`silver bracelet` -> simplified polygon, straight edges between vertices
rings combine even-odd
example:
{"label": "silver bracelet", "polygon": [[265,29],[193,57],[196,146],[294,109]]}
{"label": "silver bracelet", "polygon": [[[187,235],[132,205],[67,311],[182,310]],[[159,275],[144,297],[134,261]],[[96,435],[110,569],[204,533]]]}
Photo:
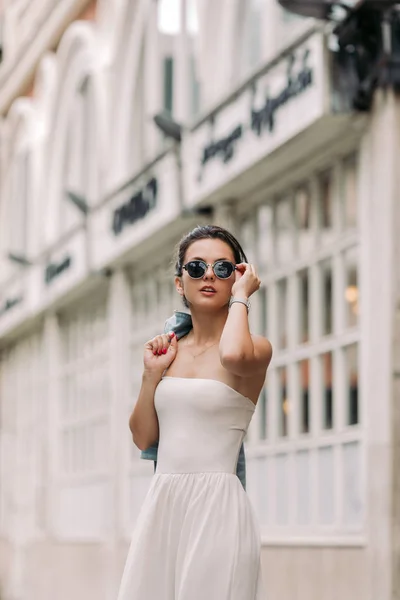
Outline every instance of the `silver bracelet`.
{"label": "silver bracelet", "polygon": [[250,304],[249,300],[235,298],[233,297],[232,296],[229,302],[229,308],[230,308],[232,304],[236,302],[245,305],[247,309],[247,313],[248,313],[250,308]]}

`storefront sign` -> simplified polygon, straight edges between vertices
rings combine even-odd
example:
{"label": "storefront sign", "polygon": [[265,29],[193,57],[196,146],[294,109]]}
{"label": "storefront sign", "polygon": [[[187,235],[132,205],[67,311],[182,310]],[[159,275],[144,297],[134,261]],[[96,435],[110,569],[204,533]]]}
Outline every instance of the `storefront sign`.
{"label": "storefront sign", "polygon": [[147,215],[151,211],[155,208],[157,204],[158,184],[157,179],[153,176],[144,187],[135,193],[126,203],[114,210],[111,227],[114,234],[116,236],[120,235],[126,226],[130,226]]}
{"label": "storefront sign", "polygon": [[1,306],[0,304],[0,318],[13,308],[22,302],[23,299],[22,296],[17,296],[6,300]]}
{"label": "storefront sign", "polygon": [[70,268],[72,262],[71,258],[68,254],[62,261],[58,262],[54,262],[47,265],[45,269],[45,282],[48,286],[56,278],[60,276],[63,272]]}
{"label": "storefront sign", "polygon": [[307,90],[313,83],[313,69],[307,65],[310,51],[307,47],[303,53],[300,70],[295,72],[294,67],[296,60],[295,54],[291,54],[288,60],[287,80],[285,85],[275,96],[268,93],[264,105],[258,110],[252,109],[251,114],[251,128],[259,137],[266,128],[270,132],[274,131],[277,111],[291,100],[295,98]]}
{"label": "storefront sign", "polygon": [[128,260],[131,253],[133,258],[136,248],[176,219],[180,215],[182,208],[181,170],[176,147],[165,150],[144,169],[137,173],[133,173],[129,179],[120,181],[114,190],[108,193],[98,210],[93,211],[91,222],[91,269],[98,271],[106,269],[121,256]]}
{"label": "storefront sign", "polygon": [[[290,160],[290,155],[271,155],[287,143],[295,145],[299,135],[318,127],[318,122],[332,120],[333,114],[329,101],[331,97],[328,73],[330,68],[329,55],[326,50],[326,38],[323,32],[310,30],[309,36],[301,41],[299,45],[264,67],[257,76],[235,90],[215,109],[195,125],[184,139],[185,179],[185,203],[189,206],[196,206],[211,201],[212,203],[222,196],[231,198],[272,175],[278,166],[284,171],[286,161]],[[312,140],[319,140],[318,135],[312,135]],[[327,135],[331,124],[327,123]]]}
{"label": "storefront sign", "polygon": [[253,94],[253,105],[250,110],[248,120],[237,125],[230,134],[208,144],[203,149],[201,160],[202,167],[213,159],[220,157],[225,164],[233,158],[236,143],[243,137],[243,133],[249,129],[259,137],[266,130],[273,133],[276,123],[276,115],[280,108],[307,90],[313,84],[313,69],[307,64],[311,51],[307,48],[301,51],[300,65],[296,71],[295,65],[299,62],[299,53],[292,53],[287,60],[287,67],[286,80],[281,88],[273,94],[267,89],[265,100],[259,109],[254,107],[255,101],[255,94]]}
{"label": "storefront sign", "polygon": [[229,135],[219,140],[208,145],[204,149],[202,159],[202,165],[204,165],[210,160],[217,156],[221,156],[224,162],[228,162],[233,156],[234,152],[234,148],[235,142],[242,137],[243,129],[242,125],[238,125]]}

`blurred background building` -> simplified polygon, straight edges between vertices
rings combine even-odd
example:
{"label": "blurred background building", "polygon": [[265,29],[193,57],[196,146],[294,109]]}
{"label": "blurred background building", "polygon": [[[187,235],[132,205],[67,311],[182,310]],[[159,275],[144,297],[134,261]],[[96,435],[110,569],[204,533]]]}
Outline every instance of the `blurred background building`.
{"label": "blurred background building", "polygon": [[274,357],[247,441],[248,491],[261,523],[263,569],[269,598],[283,600],[392,600],[400,588],[399,550],[400,496],[396,457],[399,452],[400,295],[399,178],[400,106],[392,86],[376,89],[369,109],[356,111],[349,95],[352,83],[340,70],[329,23],[294,15],[271,0],[4,0],[0,15],[0,517],[0,596],[2,600],[106,600],[115,599],[131,532],[152,475],[152,464],[141,460],[128,431],[128,419],[140,385],[143,343],[162,329],[165,320],[180,304],[173,283],[172,256],[179,237],[197,223],[216,222],[236,232],[261,274],[262,287],[251,303],[252,330],[267,335],[274,346]]}

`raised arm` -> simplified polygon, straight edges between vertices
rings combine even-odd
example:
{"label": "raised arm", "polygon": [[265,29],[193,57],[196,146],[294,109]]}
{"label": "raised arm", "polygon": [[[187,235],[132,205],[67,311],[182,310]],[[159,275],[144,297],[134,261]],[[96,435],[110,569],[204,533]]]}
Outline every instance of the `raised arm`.
{"label": "raised arm", "polygon": [[[244,377],[251,377],[266,371],[272,356],[272,348],[270,342],[264,337],[250,335],[247,306],[241,302],[235,302],[231,304],[227,320],[222,333],[219,347],[221,364],[233,374]],[[253,293],[259,289],[260,281],[256,273],[254,265],[243,264],[239,265],[237,279],[232,288],[232,299],[247,301]]]}
{"label": "raised arm", "polygon": [[154,404],[154,399],[155,391],[162,377],[163,373],[175,358],[177,349],[177,342],[175,334],[170,334],[157,336],[145,344],[144,351],[144,368],[141,387],[137,401],[129,420],[129,426],[135,445],[141,450],[145,450],[157,441],[159,437],[159,428],[157,415]]}

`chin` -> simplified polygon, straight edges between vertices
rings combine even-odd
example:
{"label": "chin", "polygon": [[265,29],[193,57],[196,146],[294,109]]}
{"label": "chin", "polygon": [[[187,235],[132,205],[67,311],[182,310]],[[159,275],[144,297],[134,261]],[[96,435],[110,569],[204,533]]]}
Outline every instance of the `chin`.
{"label": "chin", "polygon": [[207,309],[211,311],[217,311],[222,309],[228,305],[229,300],[222,304],[220,299],[210,298],[205,297],[195,302],[190,304],[192,309],[196,310],[196,308],[203,309]]}

